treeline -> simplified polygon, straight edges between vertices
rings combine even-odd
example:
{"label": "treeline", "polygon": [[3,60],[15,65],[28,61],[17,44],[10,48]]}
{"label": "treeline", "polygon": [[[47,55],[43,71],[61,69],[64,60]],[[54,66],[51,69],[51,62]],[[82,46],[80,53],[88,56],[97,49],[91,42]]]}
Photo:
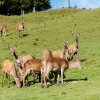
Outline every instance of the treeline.
{"label": "treeline", "polygon": [[8,15],[23,15],[25,13],[33,12],[37,11],[41,11],[46,10],[50,8],[51,8],[50,1],[51,0],[0,0],[1,7],[0,8],[0,13]]}

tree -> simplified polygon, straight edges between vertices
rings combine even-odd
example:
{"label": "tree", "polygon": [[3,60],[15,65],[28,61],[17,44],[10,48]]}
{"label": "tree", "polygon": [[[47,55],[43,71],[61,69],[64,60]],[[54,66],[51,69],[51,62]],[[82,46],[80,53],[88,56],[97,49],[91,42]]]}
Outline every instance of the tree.
{"label": "tree", "polygon": [[33,5],[30,5],[34,8],[32,10],[34,13],[36,8],[37,11],[45,10],[51,8],[50,1],[51,0],[31,0],[31,4]]}
{"label": "tree", "polygon": [[[50,1],[51,0],[5,0],[3,5],[2,8],[1,10],[0,8],[0,11],[3,11],[3,13],[9,13],[17,14],[21,13],[23,16],[24,12],[25,11],[30,12],[30,8],[31,10],[31,11],[35,12],[35,10],[39,11],[44,10],[51,8]],[[12,14],[8,14],[10,15]]]}

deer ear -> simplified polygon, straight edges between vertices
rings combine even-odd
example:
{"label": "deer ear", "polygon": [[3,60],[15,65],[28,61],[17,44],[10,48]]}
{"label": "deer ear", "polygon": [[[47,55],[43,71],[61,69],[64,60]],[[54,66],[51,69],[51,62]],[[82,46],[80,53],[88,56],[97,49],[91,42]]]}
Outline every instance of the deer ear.
{"label": "deer ear", "polygon": [[16,44],[13,48],[15,51],[17,46],[16,47]]}
{"label": "deer ear", "polygon": [[77,33],[77,37],[81,36],[80,35],[80,33]]}
{"label": "deer ear", "polygon": [[68,44],[66,43],[65,41],[63,44],[64,46]]}
{"label": "deer ear", "polygon": [[75,35],[73,34],[72,35],[75,39]]}

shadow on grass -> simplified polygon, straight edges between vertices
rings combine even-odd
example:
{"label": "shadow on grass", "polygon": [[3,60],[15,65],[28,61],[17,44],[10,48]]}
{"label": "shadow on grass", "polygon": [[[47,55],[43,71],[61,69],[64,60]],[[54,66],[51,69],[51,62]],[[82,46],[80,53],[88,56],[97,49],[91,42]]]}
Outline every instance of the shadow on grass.
{"label": "shadow on grass", "polygon": [[86,76],[85,78],[79,79],[71,79],[65,80],[63,81],[68,82],[79,81],[87,81],[88,79]]}
{"label": "shadow on grass", "polygon": [[29,36],[29,34],[24,34],[21,36],[25,37]]}
{"label": "shadow on grass", "polygon": [[79,61],[83,62],[87,60],[88,59],[82,59]]}

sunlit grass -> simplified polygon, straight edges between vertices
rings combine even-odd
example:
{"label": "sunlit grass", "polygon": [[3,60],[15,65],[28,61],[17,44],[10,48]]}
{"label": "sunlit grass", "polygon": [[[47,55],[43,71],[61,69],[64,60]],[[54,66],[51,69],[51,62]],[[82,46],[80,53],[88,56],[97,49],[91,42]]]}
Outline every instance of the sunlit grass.
{"label": "sunlit grass", "polygon": [[[41,89],[40,84],[35,84],[28,87],[22,88],[18,88],[14,85],[11,85],[11,88],[8,88],[7,84],[7,80],[5,78],[5,82],[4,87],[0,87],[0,100],[41,100],[93,100],[99,100],[100,98],[100,9],[92,10],[78,10],[70,9],[72,10],[66,9],[61,9],[52,11],[37,12],[32,14],[28,14],[24,16],[14,16],[10,17],[4,16],[0,16],[0,24],[6,23],[8,27],[8,36],[4,37],[0,37],[0,65],[4,59],[8,58],[13,60],[12,56],[9,52],[8,47],[16,47],[16,51],[18,55],[28,54],[32,54],[34,57],[42,59],[41,58],[43,49],[47,49],[54,50],[62,49],[62,46],[63,42],[68,41],[70,45],[71,44],[74,43],[74,38],[73,40],[72,34],[80,33],[79,42],[79,49],[78,56],[82,61],[83,59],[82,65],[84,68],[83,72],[78,69],[74,69],[65,71],[66,78],[64,79],[68,82],[64,85],[53,85],[48,87],[50,88],[42,88]],[[24,18],[25,24],[25,30],[24,34],[29,34],[25,37],[21,38],[18,38],[19,34],[16,27],[19,22],[19,21],[23,20]],[[69,82],[67,81],[72,79],[72,80],[76,79],[76,83],[72,82],[67,83]],[[1,65],[0,67],[0,72],[1,70]]]}

